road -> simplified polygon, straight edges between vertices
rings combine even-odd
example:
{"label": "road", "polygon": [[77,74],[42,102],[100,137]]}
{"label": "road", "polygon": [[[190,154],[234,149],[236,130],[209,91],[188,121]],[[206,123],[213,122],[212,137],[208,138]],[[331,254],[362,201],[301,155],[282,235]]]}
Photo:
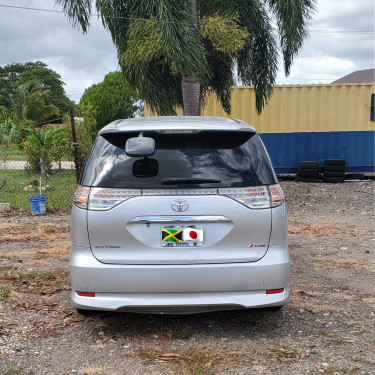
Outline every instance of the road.
{"label": "road", "polygon": [[[0,161],[0,169],[9,169],[20,170],[25,169],[27,162],[25,161],[9,161],[3,162],[5,161]],[[65,161],[61,162],[61,168],[64,169],[75,169],[75,167],[74,162],[70,161]],[[53,163],[52,169],[57,169],[59,168],[58,163]]]}

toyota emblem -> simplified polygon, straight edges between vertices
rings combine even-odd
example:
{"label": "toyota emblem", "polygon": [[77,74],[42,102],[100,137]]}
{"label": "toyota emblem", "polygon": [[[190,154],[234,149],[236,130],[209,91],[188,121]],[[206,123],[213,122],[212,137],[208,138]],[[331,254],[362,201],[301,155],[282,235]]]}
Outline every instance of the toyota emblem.
{"label": "toyota emblem", "polygon": [[178,212],[182,212],[187,210],[189,206],[188,202],[184,200],[175,200],[171,203],[171,207],[174,211]]}

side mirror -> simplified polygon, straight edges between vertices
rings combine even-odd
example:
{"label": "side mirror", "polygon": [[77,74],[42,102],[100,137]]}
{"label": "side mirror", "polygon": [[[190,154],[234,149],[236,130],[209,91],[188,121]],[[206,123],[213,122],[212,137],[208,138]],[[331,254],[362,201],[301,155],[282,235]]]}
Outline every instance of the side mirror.
{"label": "side mirror", "polygon": [[140,178],[154,177],[158,174],[159,168],[158,160],[150,158],[152,159],[145,158],[145,159],[136,160],[133,164],[133,166],[132,171],[134,176]]}
{"label": "side mirror", "polygon": [[143,137],[143,136],[142,132],[139,137],[130,138],[126,141],[125,148],[125,152],[127,156],[132,157],[148,157],[153,155],[155,151],[155,142],[153,138],[147,137]]}

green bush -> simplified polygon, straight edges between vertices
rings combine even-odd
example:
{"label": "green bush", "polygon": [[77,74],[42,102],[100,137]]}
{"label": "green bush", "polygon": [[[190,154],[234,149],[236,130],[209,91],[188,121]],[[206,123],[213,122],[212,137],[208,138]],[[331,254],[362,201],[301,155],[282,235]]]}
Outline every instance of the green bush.
{"label": "green bush", "polygon": [[0,126],[0,144],[8,146],[13,145],[11,144],[20,145],[24,141],[29,134],[34,124],[33,122],[28,120],[24,120],[17,122],[11,119],[6,119]]}
{"label": "green bush", "polygon": [[28,164],[27,169],[33,173],[44,173],[42,172],[50,173],[52,167],[52,163],[56,162],[60,163],[62,158],[66,155],[71,153],[70,144],[70,137],[67,130],[61,127],[56,128],[51,128],[39,130],[34,129],[32,130],[24,143],[24,149]]}

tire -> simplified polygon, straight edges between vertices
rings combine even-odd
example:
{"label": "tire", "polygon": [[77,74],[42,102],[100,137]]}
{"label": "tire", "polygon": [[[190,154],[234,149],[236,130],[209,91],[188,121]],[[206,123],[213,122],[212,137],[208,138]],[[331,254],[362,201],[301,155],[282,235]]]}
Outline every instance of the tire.
{"label": "tire", "polygon": [[327,172],[325,171],[323,175],[323,177],[333,177],[337,178],[337,177],[341,178],[345,178],[345,172],[333,172],[331,171]]}
{"label": "tire", "polygon": [[364,174],[358,173],[349,173],[345,175],[345,179],[348,180],[364,180],[365,177]]}
{"label": "tire", "polygon": [[345,179],[344,177],[323,177],[323,181],[326,183],[343,183]]}
{"label": "tire", "polygon": [[297,168],[296,174],[301,177],[309,177],[313,178],[318,177],[319,173],[319,169],[318,168],[314,169],[307,169]]}
{"label": "tire", "polygon": [[324,172],[345,172],[345,165],[341,166],[328,165],[324,165],[324,169],[323,167]]}
{"label": "tire", "polygon": [[295,178],[296,183],[297,182],[314,183],[318,182],[318,177],[302,177],[297,175]]}
{"label": "tire", "polygon": [[298,166],[298,168],[305,169],[317,169],[319,167],[318,162],[314,161],[301,161]]}
{"label": "tire", "polygon": [[324,165],[337,166],[345,166],[346,162],[345,159],[327,159],[325,160],[324,161]]}

